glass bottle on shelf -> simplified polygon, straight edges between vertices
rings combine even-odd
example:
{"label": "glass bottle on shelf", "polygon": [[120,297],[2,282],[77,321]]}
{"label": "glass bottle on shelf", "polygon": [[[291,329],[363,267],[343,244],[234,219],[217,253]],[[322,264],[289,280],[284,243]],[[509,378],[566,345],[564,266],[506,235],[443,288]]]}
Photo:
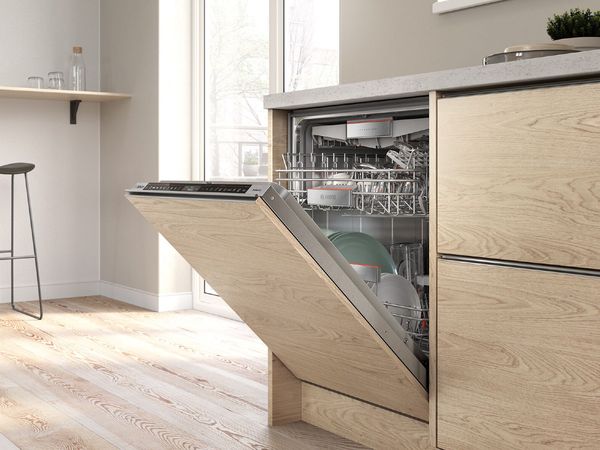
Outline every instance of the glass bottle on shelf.
{"label": "glass bottle on shelf", "polygon": [[71,78],[71,82],[70,86],[71,90],[80,91],[86,90],[86,73],[85,66],[82,54],[82,47],[76,45],[73,49],[73,53],[71,59],[71,68],[70,72]]}

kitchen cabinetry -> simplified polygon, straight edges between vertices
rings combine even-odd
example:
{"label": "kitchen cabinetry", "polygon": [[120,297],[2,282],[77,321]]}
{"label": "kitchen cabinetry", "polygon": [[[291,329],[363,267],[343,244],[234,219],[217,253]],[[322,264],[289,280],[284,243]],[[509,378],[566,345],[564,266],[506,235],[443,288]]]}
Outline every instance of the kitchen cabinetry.
{"label": "kitchen cabinetry", "polygon": [[600,112],[600,84],[576,85],[440,99],[438,106],[438,253],[451,254],[564,266],[600,269]]}
{"label": "kitchen cabinetry", "polygon": [[600,444],[600,209],[600,83],[588,83],[454,97],[435,97],[437,131],[432,137],[437,153],[434,189],[436,194],[431,207],[437,218],[432,228],[431,267],[433,273],[433,325],[436,345],[432,349],[430,401],[433,440],[443,449],[599,448]]}
{"label": "kitchen cabinetry", "polygon": [[[429,365],[393,316],[380,314],[381,302],[320,230],[315,217],[330,210],[311,210],[310,217],[286,190],[273,186],[184,186],[159,182],[155,198],[143,188],[131,190],[129,200],[212,286],[269,347],[269,423],[276,425],[302,420],[377,449],[438,447],[444,449],[599,448],[600,439],[600,231],[600,84],[588,83],[474,94],[431,94],[429,106],[429,178],[424,168],[421,200],[429,198],[429,236],[424,214],[419,218],[423,245],[429,245],[429,316],[418,316],[424,336],[429,328]],[[362,147],[347,136],[347,107],[340,117],[339,111],[271,111],[269,132],[271,175],[274,179],[287,151],[300,143],[325,143],[330,154],[344,150],[343,164]],[[427,120],[427,99],[421,97],[392,106],[395,119]],[[390,103],[351,106],[354,117],[389,114]],[[328,176],[305,180],[283,177],[291,191],[303,193],[309,189],[293,189],[296,182],[330,181]],[[346,217],[373,221],[373,210],[356,208]],[[323,161],[340,162],[321,154],[321,166],[297,169],[301,173],[322,171]],[[295,156],[310,161],[317,156],[307,150]],[[377,151],[390,149],[377,138],[373,140]],[[390,170],[347,166],[343,170]],[[225,189],[233,198],[215,192]]]}
{"label": "kitchen cabinetry", "polygon": [[540,448],[545,446],[559,448],[585,448],[600,443],[600,300],[600,277],[441,260],[438,264],[438,320],[437,339],[438,447],[445,449],[465,449]]}

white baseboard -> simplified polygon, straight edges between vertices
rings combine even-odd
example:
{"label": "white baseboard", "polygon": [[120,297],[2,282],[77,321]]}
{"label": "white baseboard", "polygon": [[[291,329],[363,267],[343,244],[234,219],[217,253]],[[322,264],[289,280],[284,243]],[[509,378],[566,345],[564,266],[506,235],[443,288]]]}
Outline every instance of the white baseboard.
{"label": "white baseboard", "polygon": [[159,307],[158,311],[162,312],[193,309],[193,297],[192,292],[182,292],[184,293],[162,294],[159,295]]}
{"label": "white baseboard", "polygon": [[[43,300],[101,295],[146,309],[159,312],[193,309],[193,297],[191,292],[167,294],[156,294],[105,281],[90,281],[85,282],[42,284],[41,288]],[[37,285],[27,285],[25,286],[15,286],[15,302],[38,300]],[[10,287],[0,287],[0,303],[10,303]]]}
{"label": "white baseboard", "polygon": [[[100,289],[98,281],[89,281],[87,282],[61,283],[43,284],[41,287],[43,300],[99,295]],[[15,286],[15,301],[29,301],[38,299],[37,285],[27,285],[25,286]],[[0,303],[10,303],[10,287],[5,286],[0,288]]]}
{"label": "white baseboard", "polygon": [[192,293],[188,292],[168,294],[156,294],[110,282],[104,281],[100,281],[100,295],[104,296],[130,304],[153,311],[161,312],[179,310],[192,309],[193,305]]}

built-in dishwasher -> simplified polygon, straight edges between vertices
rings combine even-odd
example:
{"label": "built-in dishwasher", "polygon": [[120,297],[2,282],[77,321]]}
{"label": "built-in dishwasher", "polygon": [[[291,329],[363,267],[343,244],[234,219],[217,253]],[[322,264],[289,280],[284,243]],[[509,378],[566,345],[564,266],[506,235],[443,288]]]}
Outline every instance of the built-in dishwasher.
{"label": "built-in dishwasher", "polygon": [[[283,169],[277,170],[274,182],[144,182],[127,191],[129,199],[256,333],[298,379],[355,397],[426,421],[428,417],[427,396],[428,372],[428,278],[427,274],[428,216],[428,112],[425,98],[342,108],[326,108],[293,112],[289,117],[289,149],[282,157]],[[345,251],[356,238],[367,235],[387,252],[388,266],[362,261],[370,249],[348,256]],[[403,278],[412,290],[412,303],[401,297],[396,299],[386,280]],[[345,247],[337,245],[336,238],[346,238]]]}
{"label": "built-in dishwasher", "polygon": [[[397,272],[412,283],[419,296],[419,304],[413,304],[382,297],[381,302],[408,333],[425,356],[429,351],[428,328],[429,321],[428,304],[428,202],[429,134],[428,106],[424,98],[401,101],[299,111],[290,113],[289,151],[282,155],[283,169],[277,170],[276,181],[287,189],[327,236],[339,231],[365,233],[373,237],[387,248],[394,261]],[[382,275],[382,267],[356,263],[351,265],[361,276],[363,280],[377,294]]]}

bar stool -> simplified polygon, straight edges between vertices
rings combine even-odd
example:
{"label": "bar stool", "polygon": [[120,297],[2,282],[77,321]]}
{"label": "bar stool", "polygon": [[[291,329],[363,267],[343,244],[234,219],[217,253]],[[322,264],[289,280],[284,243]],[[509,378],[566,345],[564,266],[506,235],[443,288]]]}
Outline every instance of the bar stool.
{"label": "bar stool", "polygon": [[[39,320],[41,320],[43,315],[41,289],[37,254],[32,215],[27,174],[35,168],[35,164],[19,162],[0,166],[0,175],[11,175],[11,244],[9,250],[0,250],[4,254],[9,253],[10,257],[0,257],[0,261],[6,260],[10,261],[11,267],[11,308],[16,311]],[[24,175],[29,216],[32,240],[33,251],[33,255],[19,256],[14,256],[14,181],[15,175]],[[39,307],[39,315],[35,315],[20,309],[15,306],[14,295],[14,261],[18,259],[34,259],[37,283]]]}

